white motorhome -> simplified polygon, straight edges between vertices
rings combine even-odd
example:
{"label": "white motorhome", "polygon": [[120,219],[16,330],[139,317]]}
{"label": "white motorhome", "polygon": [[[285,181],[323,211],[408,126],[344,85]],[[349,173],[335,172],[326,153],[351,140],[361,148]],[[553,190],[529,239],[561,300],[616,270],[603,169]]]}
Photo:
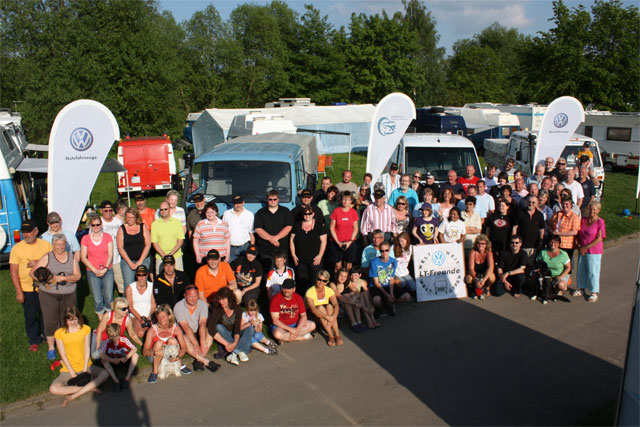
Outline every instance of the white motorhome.
{"label": "white motorhome", "polygon": [[429,170],[434,176],[437,183],[447,182],[447,175],[450,170],[455,170],[459,176],[464,176],[466,172],[466,166],[470,164],[476,168],[476,176],[483,178],[477,154],[473,144],[470,140],[462,136],[453,134],[417,133],[406,133],[388,163],[394,162],[401,166],[402,172],[411,174],[418,169],[423,175]]}
{"label": "white motorhome", "polygon": [[484,152],[484,140],[488,138],[508,138],[511,133],[520,129],[520,123],[518,117],[514,115],[494,108],[476,107],[469,107],[465,106],[459,110],[461,115],[464,119],[467,130],[467,136],[473,143],[478,151]]}
{"label": "white motorhome", "polygon": [[605,170],[610,171],[615,167],[638,167],[640,158],[640,112],[585,111],[585,122],[579,126],[577,132],[596,139],[599,143],[602,154]]}
{"label": "white motorhome", "polygon": [[546,106],[535,104],[526,104],[522,105],[512,104],[500,104],[490,103],[480,103],[466,104],[463,108],[491,108],[496,109],[502,112],[510,113],[518,117],[521,130],[537,131],[540,129],[543,117],[548,107]]}
{"label": "white motorhome", "polygon": [[291,133],[296,133],[296,128],[291,120],[284,119],[283,115],[269,113],[256,112],[248,114],[242,114],[235,116],[229,128],[227,138],[229,140],[242,136],[253,135],[276,132]]}

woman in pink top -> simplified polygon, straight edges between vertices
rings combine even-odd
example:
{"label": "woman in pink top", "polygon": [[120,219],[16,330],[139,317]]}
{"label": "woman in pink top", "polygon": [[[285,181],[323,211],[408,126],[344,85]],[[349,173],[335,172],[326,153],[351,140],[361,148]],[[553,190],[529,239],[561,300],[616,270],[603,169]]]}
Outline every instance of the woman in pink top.
{"label": "woman in pink top", "polygon": [[87,224],[89,228],[90,232],[81,239],[81,260],[86,267],[87,271],[87,280],[91,288],[94,300],[94,309],[100,320],[106,310],[107,311],[113,301],[114,279],[112,265],[114,246],[113,239],[109,234],[102,231],[102,219],[96,215],[91,215]]}
{"label": "woman in pink top", "polygon": [[598,216],[601,209],[601,203],[592,200],[587,207],[588,216],[581,219],[581,226],[577,236],[577,245],[579,253],[577,278],[579,288],[574,295],[582,295],[587,288],[591,293],[588,302],[596,302],[599,294],[599,285],[601,261],[603,252],[603,241],[606,237],[605,221]]}
{"label": "woman in pink top", "polygon": [[228,225],[218,218],[218,207],[213,201],[209,201],[204,208],[205,219],[199,221],[193,232],[193,247],[197,263],[201,265],[209,250],[214,249],[218,250],[220,257],[224,260],[228,255],[230,251],[230,234]]}

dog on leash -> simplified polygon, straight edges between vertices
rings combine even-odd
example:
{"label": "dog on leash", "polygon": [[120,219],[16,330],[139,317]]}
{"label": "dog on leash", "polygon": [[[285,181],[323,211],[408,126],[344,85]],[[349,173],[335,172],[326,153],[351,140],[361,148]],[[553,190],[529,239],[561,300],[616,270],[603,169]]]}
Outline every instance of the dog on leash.
{"label": "dog on leash", "polygon": [[558,285],[557,280],[553,278],[551,272],[544,261],[536,261],[533,272],[533,276],[536,292],[532,299],[533,300],[540,299],[543,304],[547,304],[549,300],[556,301],[558,294]]}
{"label": "dog on leash", "polygon": [[181,376],[180,367],[181,369],[181,363],[179,357],[179,353],[180,347],[176,344],[165,344],[162,349],[163,353],[163,357],[160,363],[159,368],[159,378],[164,379],[172,374],[178,377]]}

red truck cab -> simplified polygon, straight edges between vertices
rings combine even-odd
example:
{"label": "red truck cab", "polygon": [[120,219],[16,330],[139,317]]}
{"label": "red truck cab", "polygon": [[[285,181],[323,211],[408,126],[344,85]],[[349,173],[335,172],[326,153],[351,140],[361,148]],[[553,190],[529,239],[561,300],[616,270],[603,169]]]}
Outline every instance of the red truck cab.
{"label": "red truck cab", "polygon": [[168,136],[164,136],[127,138],[120,141],[117,152],[118,160],[127,169],[127,173],[123,172],[118,172],[118,192],[167,190],[172,188],[173,177],[177,173],[172,144]]}

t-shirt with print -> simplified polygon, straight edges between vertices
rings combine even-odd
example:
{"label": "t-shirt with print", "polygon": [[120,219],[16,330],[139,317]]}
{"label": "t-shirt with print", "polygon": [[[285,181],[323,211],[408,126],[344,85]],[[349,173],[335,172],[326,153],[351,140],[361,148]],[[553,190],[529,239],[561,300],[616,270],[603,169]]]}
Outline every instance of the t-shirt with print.
{"label": "t-shirt with print", "polygon": [[292,298],[288,301],[281,292],[273,297],[270,303],[270,313],[279,313],[279,320],[289,326],[296,324],[298,322],[301,315],[306,313],[304,302],[301,296],[297,293],[293,293]]}
{"label": "t-shirt with print", "polygon": [[247,259],[246,256],[242,256],[237,258],[232,262],[231,267],[235,274],[237,284],[240,289],[253,285],[257,277],[261,277],[263,273],[262,265],[256,257],[252,262]]}
{"label": "t-shirt with print", "polygon": [[390,286],[392,278],[395,276],[395,272],[397,267],[397,260],[393,258],[389,258],[389,260],[385,262],[379,257],[372,260],[369,269],[369,276],[372,280],[371,284],[373,285],[373,278],[378,278],[378,282],[383,286],[387,287]]}
{"label": "t-shirt with print", "polygon": [[434,243],[435,231],[439,225],[439,222],[436,218],[432,216],[432,218],[426,221],[423,217],[416,218],[414,224],[417,229],[417,233],[422,243],[429,244]]}
{"label": "t-shirt with print", "polygon": [[127,337],[120,336],[118,340],[117,344],[114,344],[111,339],[106,340],[103,344],[103,351],[108,357],[115,358],[124,358],[128,355],[131,350],[136,348]]}
{"label": "t-shirt with print", "polygon": [[346,242],[351,240],[352,234],[355,226],[357,229],[357,224],[353,225],[358,220],[358,216],[356,210],[352,208],[345,213],[342,208],[337,208],[332,212],[330,216],[331,220],[336,221],[335,229],[335,233],[337,237],[340,242]]}

